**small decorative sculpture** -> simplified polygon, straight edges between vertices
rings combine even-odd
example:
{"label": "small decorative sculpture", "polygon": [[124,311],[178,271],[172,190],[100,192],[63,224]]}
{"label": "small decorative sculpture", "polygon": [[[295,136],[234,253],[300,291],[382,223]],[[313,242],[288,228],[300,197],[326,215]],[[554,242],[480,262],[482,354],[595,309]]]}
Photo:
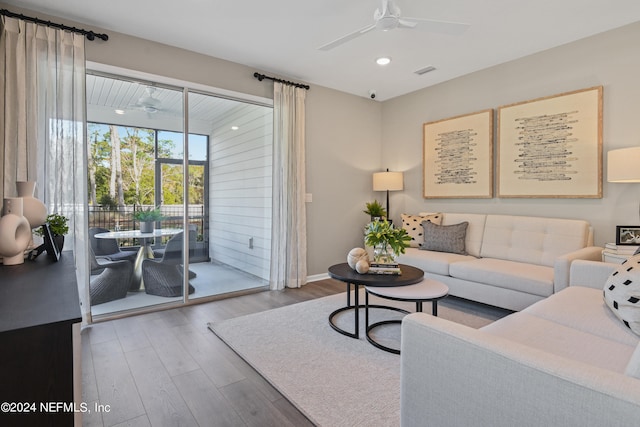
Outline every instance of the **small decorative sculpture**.
{"label": "small decorative sculpture", "polygon": [[358,273],[363,274],[365,274],[369,272],[370,266],[368,259],[361,259],[356,263],[356,267],[355,269]]}
{"label": "small decorative sculpture", "polygon": [[347,262],[349,266],[353,269],[356,269],[356,264],[357,264],[359,260],[363,259],[368,261],[368,254],[366,250],[362,248],[353,248],[348,254],[347,258]]}
{"label": "small decorative sculpture", "polygon": [[15,265],[24,263],[24,252],[28,247],[32,237],[31,231],[31,227],[27,219],[23,214],[23,198],[4,198],[4,215],[0,220],[0,254],[3,258],[3,264],[8,265]]}

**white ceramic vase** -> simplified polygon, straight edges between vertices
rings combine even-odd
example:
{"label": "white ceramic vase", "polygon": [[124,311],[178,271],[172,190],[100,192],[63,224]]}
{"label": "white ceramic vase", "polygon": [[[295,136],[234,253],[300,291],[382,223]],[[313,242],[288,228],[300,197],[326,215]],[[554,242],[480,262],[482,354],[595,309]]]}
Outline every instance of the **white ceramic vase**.
{"label": "white ceramic vase", "polygon": [[30,224],[25,216],[23,216],[23,198],[4,198],[4,210],[5,214],[0,219],[0,254],[3,258],[2,261],[4,265],[15,265],[24,263],[24,252],[28,247],[32,237]]}
{"label": "white ceramic vase", "polygon": [[32,229],[37,228],[45,224],[47,219],[47,209],[43,202],[34,197],[35,192],[36,182],[30,181],[16,182],[17,188],[18,196],[23,198],[23,214],[27,219]]}

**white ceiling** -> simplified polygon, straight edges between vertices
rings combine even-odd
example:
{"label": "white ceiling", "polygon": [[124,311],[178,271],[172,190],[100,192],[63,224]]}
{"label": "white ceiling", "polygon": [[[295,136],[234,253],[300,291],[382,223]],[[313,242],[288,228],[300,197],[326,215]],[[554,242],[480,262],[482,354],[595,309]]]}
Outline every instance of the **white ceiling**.
{"label": "white ceiling", "polygon": [[[385,100],[463,75],[640,20],[640,0],[396,0],[403,16],[471,24],[469,29],[461,35],[454,36],[417,30],[398,29],[387,32],[372,31],[330,51],[319,51],[318,47],[372,23],[373,13],[381,4],[381,0],[180,0],[116,0],[102,1],[67,0],[1,0],[5,3],[80,22],[88,29],[95,26],[160,42],[250,66],[257,70],[366,97],[372,89],[376,91],[376,100]],[[374,59],[383,55],[391,56],[393,61],[386,67],[376,66]],[[437,70],[419,77],[413,72],[427,66],[435,66]]]}

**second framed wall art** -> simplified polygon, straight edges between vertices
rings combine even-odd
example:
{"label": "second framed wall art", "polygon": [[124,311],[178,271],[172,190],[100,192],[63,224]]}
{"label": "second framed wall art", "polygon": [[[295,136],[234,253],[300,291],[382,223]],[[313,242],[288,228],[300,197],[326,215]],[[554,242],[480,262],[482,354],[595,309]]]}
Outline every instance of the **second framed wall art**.
{"label": "second framed wall art", "polygon": [[493,109],[478,112],[423,124],[423,198],[493,198]]}
{"label": "second framed wall art", "polygon": [[559,198],[602,198],[602,86],[591,88],[505,106],[498,108],[498,197]]}

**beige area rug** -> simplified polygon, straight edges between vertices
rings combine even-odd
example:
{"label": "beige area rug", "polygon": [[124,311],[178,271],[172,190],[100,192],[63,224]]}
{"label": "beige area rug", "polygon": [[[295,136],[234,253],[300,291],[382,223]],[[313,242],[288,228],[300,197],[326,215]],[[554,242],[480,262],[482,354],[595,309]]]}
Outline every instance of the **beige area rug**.
{"label": "beige area rug", "polygon": [[[349,338],[333,330],[328,323],[328,314],[346,304],[346,293],[335,295],[210,324],[209,328],[263,376],[316,425],[328,427],[353,426],[400,426],[400,356],[377,349],[367,341],[364,332],[364,309],[360,309],[360,339]],[[508,312],[449,297],[438,303],[438,316],[476,328],[490,323]],[[387,325],[376,330],[375,337],[387,346],[399,348],[400,325]],[[387,310],[370,310],[371,322],[402,317],[399,313]],[[348,311],[336,317],[336,324],[353,332],[353,311]],[[416,305],[372,298],[370,304],[392,305],[414,311]],[[431,304],[425,302],[424,312],[431,313]],[[361,293],[360,302],[365,303]]]}

